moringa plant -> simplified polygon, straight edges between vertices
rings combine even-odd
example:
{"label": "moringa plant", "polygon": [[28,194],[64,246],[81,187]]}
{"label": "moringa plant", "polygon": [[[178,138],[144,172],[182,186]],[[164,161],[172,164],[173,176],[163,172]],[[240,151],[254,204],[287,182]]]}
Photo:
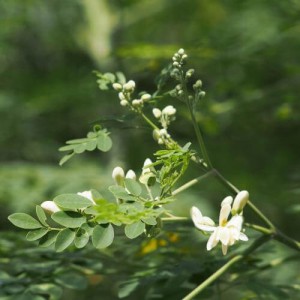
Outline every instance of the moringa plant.
{"label": "moringa plant", "polygon": [[[121,106],[128,112],[135,114],[151,128],[153,138],[158,148],[152,159],[146,158],[140,172],[129,170],[125,171],[118,165],[112,171],[114,185],[107,187],[112,197],[104,197],[95,189],[74,194],[60,194],[50,201],[46,201],[36,207],[36,218],[24,213],[14,213],[7,218],[16,226],[28,230],[26,238],[29,241],[38,241],[39,247],[53,247],[59,253],[71,246],[80,249],[87,246],[90,240],[95,249],[102,249],[113,246],[116,231],[123,231],[129,241],[140,236],[146,239],[158,237],[164,229],[162,225],[187,221],[186,217],[176,215],[167,205],[179,198],[181,193],[210,176],[219,181],[228,190],[228,195],[221,201],[218,225],[209,217],[203,215],[198,207],[193,206],[190,211],[192,220],[200,235],[210,235],[205,248],[209,251],[220,244],[224,256],[239,243],[244,243],[243,250],[232,254],[224,264],[185,296],[185,300],[192,299],[215,281],[234,265],[248,258],[258,248],[271,240],[275,240],[296,251],[300,251],[300,243],[282,233],[254,203],[246,190],[241,191],[225,178],[211,162],[201,131],[198,126],[195,114],[198,105],[205,95],[201,80],[194,78],[194,70],[186,68],[188,56],[183,49],[179,49],[172,58],[172,64],[162,71],[155,93],[138,92],[135,82],[131,80],[127,81],[122,73],[96,73],[100,89],[105,90],[111,89],[117,93]],[[110,134],[106,129],[97,124],[87,137],[68,141],[59,150],[67,154],[60,161],[61,166],[77,154],[98,149],[103,152],[109,151],[112,146]],[[160,108],[162,99],[176,99],[186,104],[194,128],[199,150],[188,141],[182,146],[171,133],[170,126],[175,121],[177,111],[174,104]],[[198,165],[200,172],[199,176],[178,187],[178,181],[189,169],[190,164]],[[250,223],[243,216],[243,210],[252,210],[264,225]],[[250,229],[261,233],[257,238],[249,238],[246,229]],[[171,79],[174,87],[165,91],[166,83]]]}

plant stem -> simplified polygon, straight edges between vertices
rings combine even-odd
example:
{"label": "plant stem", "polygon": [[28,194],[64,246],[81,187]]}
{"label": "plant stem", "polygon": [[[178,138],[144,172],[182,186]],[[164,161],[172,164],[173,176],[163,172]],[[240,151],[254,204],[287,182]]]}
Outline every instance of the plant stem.
{"label": "plant stem", "polygon": [[187,189],[201,181],[208,177],[212,174],[212,170],[203,175],[193,179],[181,186],[172,192],[172,196],[174,196]]}
{"label": "plant stem", "polygon": [[297,241],[287,236],[277,229],[274,235],[274,239],[298,251],[300,251],[300,242]]}
{"label": "plant stem", "polygon": [[262,235],[259,239],[255,240],[251,246],[244,251],[244,253],[237,255],[232,258],[224,265],[209,277],[191,292],[186,296],[182,299],[185,300],[190,300],[200,293],[208,286],[212,283],[222,275],[233,265],[240,261],[245,257],[253,252],[259,247],[265,243],[270,239],[270,236]]}
{"label": "plant stem", "polygon": [[195,131],[198,143],[200,147],[201,152],[206,163],[210,170],[211,169],[214,168],[213,167],[211,162],[207,151],[206,148],[202,134],[197,123],[193,109],[190,101],[188,96],[188,92],[185,79],[184,78],[184,74],[182,70],[181,72],[181,80],[180,80],[183,91],[184,100],[187,106],[192,119],[193,126]]}

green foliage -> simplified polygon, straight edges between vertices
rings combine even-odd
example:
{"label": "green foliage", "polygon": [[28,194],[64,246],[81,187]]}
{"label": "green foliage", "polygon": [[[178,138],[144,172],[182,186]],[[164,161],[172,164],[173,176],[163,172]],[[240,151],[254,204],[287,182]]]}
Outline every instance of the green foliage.
{"label": "green foliage", "polygon": [[123,84],[126,82],[126,79],[123,73],[121,72],[116,72],[115,74],[111,73],[105,73],[103,74],[97,71],[94,71],[94,72],[98,79],[97,78],[97,83],[100,89],[102,90],[106,90],[111,89],[111,85],[116,82]]}
{"label": "green foliage", "polygon": [[34,229],[41,228],[42,226],[38,221],[29,215],[24,213],[14,213],[8,217],[9,221],[16,226],[23,229]]}
{"label": "green foliage", "polygon": [[125,226],[125,234],[129,239],[133,239],[137,237],[142,234],[145,230],[145,223],[141,221],[137,221],[139,222],[132,223]]}
{"label": "green foliage", "polygon": [[94,151],[97,147],[101,151],[106,152],[110,150],[112,146],[112,142],[106,129],[101,129],[95,125],[93,132],[88,133],[86,138],[71,140],[66,142],[67,145],[60,148],[59,147],[59,151],[66,152],[71,152],[63,157],[58,164],[62,165],[66,162],[76,154],[80,154],[86,151]]}
{"label": "green foliage", "polygon": [[57,205],[63,209],[68,209],[73,210],[82,209],[87,207],[92,206],[93,203],[88,199],[82,196],[75,194],[63,194],[54,198],[53,200]]}
{"label": "green foliage", "polygon": [[92,236],[92,242],[95,248],[102,249],[107,247],[110,246],[113,241],[114,237],[114,230],[112,225],[110,224],[106,224],[108,225],[98,225],[94,228]]}

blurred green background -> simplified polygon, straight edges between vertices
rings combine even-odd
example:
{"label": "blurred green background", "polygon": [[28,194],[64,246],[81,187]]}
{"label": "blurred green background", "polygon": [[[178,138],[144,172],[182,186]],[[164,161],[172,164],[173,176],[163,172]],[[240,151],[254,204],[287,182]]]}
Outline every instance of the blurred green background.
{"label": "blurred green background", "polygon": [[[300,0],[277,1],[201,0],[62,0],[13,0],[0,2],[0,145],[0,178],[1,230],[15,230],[7,221],[7,215],[14,212],[32,212],[35,205],[62,192],[75,192],[94,188],[103,189],[111,183],[110,170],[117,164],[138,170],[144,161],[156,148],[151,138],[151,132],[141,124],[136,131],[134,122],[127,123],[115,121],[124,113],[115,94],[98,90],[93,70],[124,72],[128,78],[136,81],[139,90],[155,91],[154,78],[169,63],[173,53],[183,46],[190,58],[189,65],[196,69],[196,77],[202,79],[207,96],[200,105],[197,115],[213,163],[226,177],[241,189],[247,189],[255,202],[286,233],[299,240],[300,154],[300,62]],[[85,155],[61,167],[57,166],[61,155],[57,150],[66,140],[83,137],[98,119],[111,131],[115,147],[110,153]],[[176,207],[187,215],[191,202],[214,211],[226,193],[219,185],[210,180],[189,193],[189,200],[179,199]],[[178,107],[177,121],[171,127],[172,135],[183,143],[194,140],[193,130],[184,107],[169,98],[168,103]],[[189,176],[198,175],[193,167]]]}

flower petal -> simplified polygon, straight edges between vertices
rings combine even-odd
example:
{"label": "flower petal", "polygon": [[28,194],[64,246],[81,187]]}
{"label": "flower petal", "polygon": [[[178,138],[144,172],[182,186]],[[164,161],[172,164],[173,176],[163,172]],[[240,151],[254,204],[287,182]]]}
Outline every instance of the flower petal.
{"label": "flower petal", "polygon": [[209,239],[207,243],[207,251],[209,251],[214,247],[217,245],[219,240],[217,238],[217,231],[218,227],[212,234]]}
{"label": "flower petal", "polygon": [[224,199],[221,203],[221,207],[222,206],[226,204],[226,205],[230,205],[230,207],[233,201],[233,197],[229,196],[228,196],[225,198]]}
{"label": "flower petal", "polygon": [[227,254],[228,246],[223,244],[222,245],[222,251],[223,255],[226,255]]}
{"label": "flower petal", "polygon": [[221,242],[222,244],[227,245],[229,244],[230,238],[230,230],[228,228],[224,227],[219,227],[218,234],[218,238]]}
{"label": "flower petal", "polygon": [[243,217],[239,215],[235,215],[235,217],[234,215],[226,225],[226,227],[233,227],[237,229],[239,231],[241,231],[243,221]]}
{"label": "flower petal", "polygon": [[193,206],[190,211],[191,217],[194,223],[199,222],[203,221],[202,220],[202,214],[201,212],[197,207]]}
{"label": "flower petal", "polygon": [[244,233],[240,232],[239,239],[240,240],[244,241],[248,241],[248,238]]}
{"label": "flower petal", "polygon": [[231,210],[231,206],[227,203],[226,203],[224,204],[223,204],[220,211],[219,220],[219,224],[220,226],[224,226],[226,223]]}

